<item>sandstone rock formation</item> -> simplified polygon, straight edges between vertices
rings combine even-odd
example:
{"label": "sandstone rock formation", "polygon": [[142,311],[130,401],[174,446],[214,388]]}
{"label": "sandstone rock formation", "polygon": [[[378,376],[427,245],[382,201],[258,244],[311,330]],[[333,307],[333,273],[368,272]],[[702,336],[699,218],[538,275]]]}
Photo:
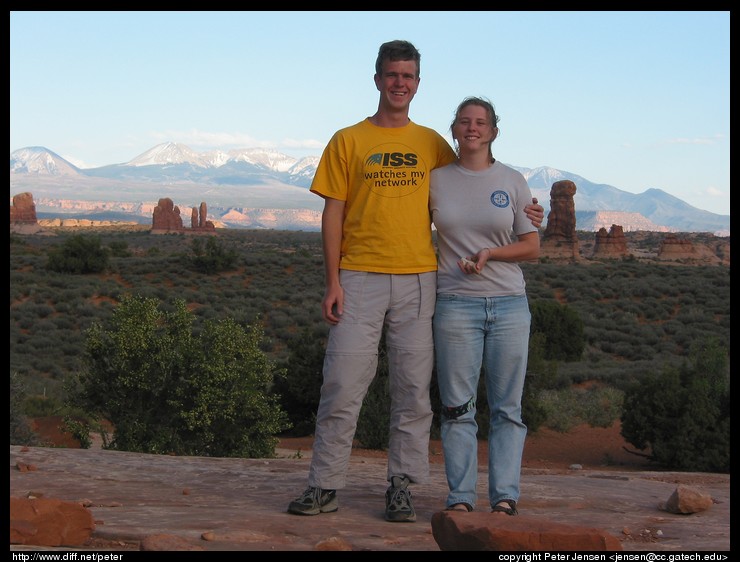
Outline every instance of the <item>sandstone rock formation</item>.
{"label": "sandstone rock formation", "polygon": [[619,258],[628,255],[627,244],[623,229],[620,225],[613,224],[608,232],[603,226],[596,234],[593,255],[594,258]]}
{"label": "sandstone rock formation", "polygon": [[202,202],[199,208],[193,207],[191,211],[191,228],[187,230],[184,226],[179,207],[174,205],[172,199],[168,198],[160,198],[158,204],[153,210],[152,233],[167,233],[171,232],[178,233],[215,232],[215,226],[213,222],[206,220],[207,214],[206,202]]}
{"label": "sandstone rock formation", "polygon": [[674,234],[670,233],[665,235],[661,244],[658,254],[659,259],[675,260],[682,259],[691,259],[696,257],[696,251],[693,244],[689,239],[681,238]]}
{"label": "sandstone rock formation", "polygon": [[576,192],[576,184],[569,180],[561,180],[552,185],[551,190],[550,211],[548,215],[547,225],[541,243],[541,255],[545,257],[578,261],[580,258],[578,237],[576,235],[576,226],[574,196]]}
{"label": "sandstone rock formation", "polygon": [[10,224],[37,224],[37,218],[35,204],[33,199],[33,195],[29,192],[25,192],[13,196],[12,202],[10,206]]}
{"label": "sandstone rock formation", "polygon": [[175,206],[171,198],[160,198],[157,205],[153,211],[152,232],[179,232],[183,230],[183,225],[179,207]]}
{"label": "sandstone rock formation", "polygon": [[191,214],[191,229],[197,231],[215,231],[215,226],[213,222],[207,220],[207,207],[205,202],[201,202],[199,209],[193,206]]}

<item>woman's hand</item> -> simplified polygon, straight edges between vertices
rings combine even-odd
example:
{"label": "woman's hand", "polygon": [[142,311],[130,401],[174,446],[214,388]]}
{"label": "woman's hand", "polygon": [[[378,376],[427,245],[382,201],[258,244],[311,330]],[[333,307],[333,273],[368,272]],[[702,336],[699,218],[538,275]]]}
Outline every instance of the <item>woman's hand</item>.
{"label": "woman's hand", "polygon": [[467,257],[461,257],[457,263],[463,273],[468,274],[474,273],[479,275],[490,256],[490,248],[484,248],[474,255]]}

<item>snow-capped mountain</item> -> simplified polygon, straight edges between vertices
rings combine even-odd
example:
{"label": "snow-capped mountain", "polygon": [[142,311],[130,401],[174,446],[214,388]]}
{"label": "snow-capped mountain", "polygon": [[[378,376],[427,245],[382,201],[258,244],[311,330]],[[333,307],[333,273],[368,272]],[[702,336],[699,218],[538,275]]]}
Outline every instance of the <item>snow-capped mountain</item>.
{"label": "snow-capped mountain", "polygon": [[27,147],[13,152],[10,156],[10,172],[18,174],[30,174],[56,176],[76,175],[81,172],[79,169],[55,153],[43,147]]}
{"label": "snow-capped mountain", "polygon": [[[230,163],[244,163],[277,172],[289,172],[300,160],[270,149],[254,148],[233,149],[227,152],[216,150],[200,153],[181,143],[168,142],[156,146],[122,165],[135,167],[150,166],[163,166],[185,164],[208,169],[219,168]],[[84,169],[83,173],[91,171]]]}
{"label": "snow-capped mountain", "polygon": [[[71,201],[106,202],[106,207],[115,202],[128,203],[121,208],[131,208],[130,202],[155,203],[160,197],[171,197],[176,204],[188,207],[207,202],[209,211],[226,215],[234,210],[241,214],[250,209],[282,209],[320,211],[324,201],[307,191],[319,162],[319,157],[295,158],[270,149],[250,148],[222,151],[198,152],[183,144],[168,142],[156,146],[127,162],[89,169],[80,169],[44,147],[30,147],[17,150],[10,154],[10,197],[26,190],[33,194],[39,211],[53,212],[54,201],[64,201],[67,208]],[[576,185],[575,205],[577,225],[581,228],[599,230],[599,219],[594,212],[624,213],[624,230],[646,229],[646,225],[653,225],[655,229],[688,232],[712,232],[721,236],[729,236],[731,217],[697,209],[659,189],[649,189],[640,194],[633,194],[605,184],[595,184],[578,175],[547,167],[527,168],[512,166],[524,175],[533,193],[548,213],[551,186],[559,180],[572,180]],[[38,203],[43,200],[44,204],[40,209]]]}
{"label": "snow-capped mountain", "polygon": [[[270,149],[256,148],[237,149],[226,152],[217,150],[205,152],[198,152],[183,144],[168,142],[156,146],[125,163],[87,169],[78,169],[79,174],[89,177],[104,178],[125,181],[139,181],[165,183],[189,181],[201,184],[224,185],[258,185],[277,181],[289,185],[308,187],[315,172],[319,159],[315,157],[295,158]],[[17,151],[10,155],[12,161]]]}
{"label": "snow-capped mountain", "polygon": [[217,151],[215,154],[205,155],[195,151],[183,144],[168,142],[156,146],[152,148],[128,162],[126,165],[135,167],[177,164],[192,164],[196,166],[207,167],[212,166],[211,162],[219,162],[222,158],[222,153]]}

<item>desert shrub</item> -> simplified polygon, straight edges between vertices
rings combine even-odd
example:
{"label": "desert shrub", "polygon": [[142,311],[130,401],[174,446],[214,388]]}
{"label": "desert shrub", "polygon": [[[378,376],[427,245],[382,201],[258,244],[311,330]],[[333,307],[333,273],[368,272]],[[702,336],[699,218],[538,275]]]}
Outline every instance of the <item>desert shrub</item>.
{"label": "desert shrub", "polygon": [[605,428],[611,427],[615,421],[619,419],[622,411],[622,407],[624,399],[624,392],[616,388],[608,386],[599,386],[588,389],[580,404],[580,408],[579,415],[589,426]]}
{"label": "desert shrub", "polygon": [[260,327],[242,327],[230,318],[206,322],[198,337],[192,331],[193,316],[181,300],[175,300],[173,312],[162,312],[157,300],[127,295],[116,309],[108,327],[95,322],[87,332],[86,351],[86,367],[69,388],[69,406],[82,408],[92,420],[108,420],[115,429],[107,448],[138,452],[186,455],[261,458],[274,456],[274,449],[278,441],[274,435],[287,428],[287,417],[269,391],[276,373],[274,365],[259,348],[262,336]]}
{"label": "desert shrub", "polygon": [[50,270],[62,273],[82,274],[99,273],[105,271],[109,264],[109,252],[101,246],[100,237],[80,235],[72,235],[60,245],[49,250],[46,267]]}
{"label": "desert shrub", "polygon": [[192,241],[191,246],[194,255],[190,258],[194,270],[210,275],[222,271],[230,270],[234,268],[239,254],[232,248],[227,248],[214,236],[209,236],[204,245],[201,239],[196,237]]}
{"label": "desert shrub", "polygon": [[36,396],[27,396],[22,405],[23,410],[26,415],[33,418],[51,416],[59,414],[64,409],[64,404],[59,400],[54,397]]}
{"label": "desert shrub", "polygon": [[540,404],[546,415],[546,426],[549,428],[559,432],[565,433],[580,423],[580,419],[577,413],[579,405],[577,395],[569,389],[564,390],[544,389],[538,396]]}
{"label": "desert shrub", "polygon": [[128,249],[128,243],[124,240],[115,240],[108,243],[108,247],[110,251],[112,256],[117,257],[130,257],[131,253]]}
{"label": "desert shrub", "polygon": [[544,389],[539,396],[539,403],[546,414],[546,426],[556,431],[566,433],[575,426],[585,423],[592,427],[608,428],[619,418],[621,413],[624,393],[616,388],[601,386],[592,386],[587,389],[572,387],[565,389]]}
{"label": "desert shrub", "polygon": [[62,424],[60,428],[63,432],[70,434],[72,438],[78,441],[80,445],[80,448],[87,449],[91,448],[92,442],[89,426],[84,420],[78,420],[71,416],[67,415],[62,420]]}
{"label": "desert shrub", "polygon": [[540,333],[544,334],[544,358],[549,359],[567,361],[574,361],[579,360],[585,347],[584,325],[577,311],[566,305],[562,305],[554,301],[539,300],[530,302],[532,318],[531,327],[531,334]]}
{"label": "desert shrub", "polygon": [[669,366],[657,373],[648,373],[626,390],[622,415],[622,437],[639,450],[648,450],[651,459],[669,469],[706,472],[730,472],[730,428],[729,353],[714,337],[695,344],[688,360],[678,367]]}

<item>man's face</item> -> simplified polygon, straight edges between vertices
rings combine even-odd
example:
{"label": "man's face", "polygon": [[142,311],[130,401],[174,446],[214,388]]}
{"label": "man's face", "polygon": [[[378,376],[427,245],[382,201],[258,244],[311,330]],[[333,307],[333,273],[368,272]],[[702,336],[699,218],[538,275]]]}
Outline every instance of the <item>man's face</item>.
{"label": "man's face", "polygon": [[417,91],[420,79],[417,74],[417,67],[416,62],[412,60],[402,61],[392,61],[386,60],[383,65],[383,71],[382,75],[375,75],[374,79],[377,88],[381,93],[381,97],[384,103],[397,110],[409,106]]}

